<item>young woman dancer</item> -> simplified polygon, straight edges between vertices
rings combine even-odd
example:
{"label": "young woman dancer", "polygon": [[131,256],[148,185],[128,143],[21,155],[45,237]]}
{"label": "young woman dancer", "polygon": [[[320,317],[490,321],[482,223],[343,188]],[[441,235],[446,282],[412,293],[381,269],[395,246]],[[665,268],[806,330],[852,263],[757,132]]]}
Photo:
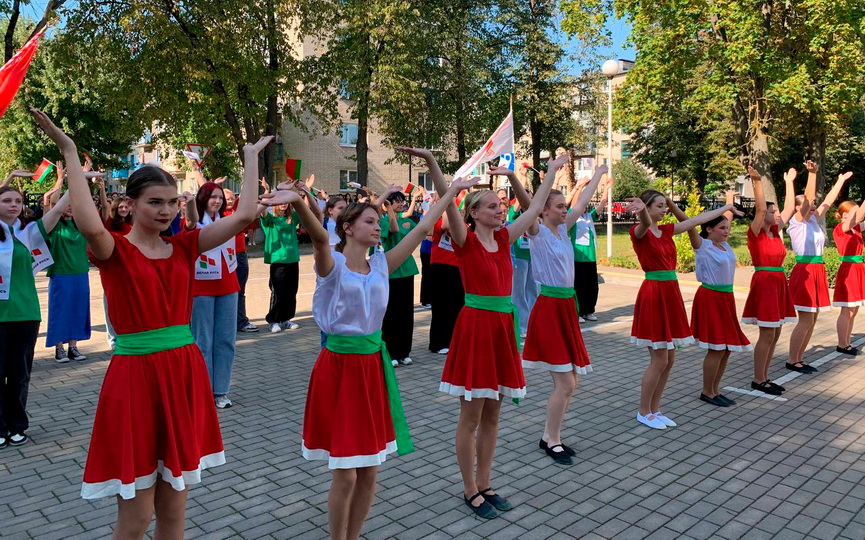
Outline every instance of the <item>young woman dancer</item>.
{"label": "young woman dancer", "polygon": [[838,205],[835,217],[840,220],[833,231],[833,237],[842,262],[837,274],[832,305],[841,309],[836,325],[838,341],[835,351],[854,356],[859,352],[851,343],[853,324],[859,308],[865,304],[865,263],[863,263],[863,237],[861,224],[865,218],[865,201],[857,206],[853,201],[845,201]]}
{"label": "young woman dancer", "polygon": [[[747,244],[755,269],[750,285],[750,290],[742,313],[742,323],[758,325],[759,336],[754,348],[754,377],[750,388],[772,395],[781,395],[785,388],[769,380],[769,366],[781,333],[781,325],[797,321],[796,313],[783,268],[783,263],[787,253],[779,230],[785,220],[775,204],[766,201],[760,174],[750,166],[748,170],[753,187],[755,202],[755,214],[747,233]],[[787,197],[791,202],[795,196],[793,185],[797,170],[791,169],[785,176],[787,187]]]}
{"label": "young woman dancer", "polygon": [[[317,282],[313,300],[313,312],[316,322],[328,335],[326,347],[320,352],[310,377],[303,426],[303,457],[309,460],[325,460],[334,472],[328,502],[328,515],[331,539],[348,540],[358,539],[373,500],[378,466],[394,451],[404,454],[413,450],[399,398],[395,375],[380,334],[388,297],[388,274],[397,268],[409,257],[444,210],[445,204],[438,205],[399,243],[386,253],[378,249],[367,259],[367,252],[378,245],[380,232],[378,206],[367,203],[350,204],[336,219],[340,241],[335,250],[330,249],[327,232],[295,191],[284,190],[261,196],[264,204],[293,204],[312,239]],[[455,181],[441,197],[449,202],[459,190],[471,186],[473,182]]]}
{"label": "young woman dancer", "polygon": [[460,270],[450,234],[447,215],[444,215],[434,226],[432,239],[431,262],[430,266],[432,295],[431,308],[431,317],[428,349],[437,354],[444,355],[448,353],[457,318],[464,305],[465,293],[463,289]]}
{"label": "young woman dancer", "polygon": [[825,235],[818,221],[834,203],[843,186],[844,182],[852,176],[852,172],[841,174],[821,205],[816,206],[816,186],[818,165],[810,160],[805,162],[808,176],[804,195],[795,196],[795,206],[787,230],[797,262],[790,276],[789,286],[799,318],[790,338],[789,357],[786,364],[786,369],[804,373],[814,373],[817,369],[803,362],[803,354],[809,342],[820,311],[828,311],[830,307],[827,278],[822,257],[825,241]]}
{"label": "young woman dancer", "polygon": [[344,198],[340,196],[332,196],[327,199],[324,211],[324,216],[323,223],[329,235],[329,241],[331,248],[335,247],[339,242],[339,237],[336,231],[336,220],[339,214],[346,208],[347,204]]}
{"label": "young woman dancer", "polygon": [[[159,167],[145,166],[135,171],[128,180],[126,192],[136,216],[132,231],[126,237],[106,231],[91,198],[74,142],[41,111],[31,110],[41,128],[63,152],[67,164],[73,212],[108,293],[109,311],[118,333],[115,352],[105,376],[96,413],[82,489],[84,499],[117,495],[118,515],[114,538],[143,538],[155,511],[158,538],[183,538],[188,485],[200,482],[201,470],[225,463],[223,447],[206,368],[190,331],[194,269],[200,255],[232,239],[255,215],[257,181],[255,168],[245,169],[243,189],[246,196],[234,214],[205,228],[166,238],[158,234],[169,226],[176,210],[178,196],[175,179]],[[267,137],[243,148],[245,164],[258,164],[258,154],[273,138]],[[147,303],[147,309],[127,309],[130,287],[139,301]]]}
{"label": "young woman dancer", "polygon": [[[472,192],[464,200],[463,218],[454,205],[447,208],[454,249],[460,266],[466,305],[460,313],[442,375],[440,390],[460,398],[460,416],[456,431],[456,454],[464,485],[464,502],[478,516],[488,519],[497,516],[496,510],[507,511],[513,506],[493,490],[491,482],[492,464],[498,433],[498,423],[502,396],[518,399],[525,396],[525,381],[518,349],[519,325],[516,309],[511,302],[514,271],[508,247],[523,235],[537,221],[551,190],[551,183],[542,183],[531,203],[516,220],[506,227],[501,227],[503,211],[494,191],[484,190]],[[427,167],[437,187],[445,182],[441,172],[431,155],[426,155]],[[550,171],[556,171],[569,159],[566,154],[549,162]]]}
{"label": "young woman dancer", "polygon": [[[240,287],[237,275],[236,237],[204,253],[195,267],[195,275],[191,327],[197,343],[201,350],[211,377],[213,394],[217,409],[230,408],[233,404],[228,397],[235,354],[237,327],[237,306]],[[207,181],[200,187],[193,204],[187,204],[186,230],[202,229],[225,218],[226,200],[220,185]],[[253,189],[248,189],[246,196],[256,198],[258,182]]]}
{"label": "young woman dancer", "polygon": [[[546,201],[541,214],[541,224],[534,223],[528,230],[532,258],[533,278],[540,286],[540,295],[529,317],[527,337],[524,345],[522,366],[527,369],[539,369],[549,371],[553,379],[554,389],[547,401],[547,418],[539,447],[558,464],[572,465],[575,452],[561,442],[561,428],[564,416],[578,382],[577,374],[586,374],[592,370],[579,327],[576,294],[574,287],[574,247],[568,232],[582,216],[601,179],[607,170],[606,165],[596,168],[594,175],[569,213],[564,195],[558,190],[552,190]],[[514,176],[511,180],[518,198],[525,207],[528,201],[524,190]],[[492,169],[489,174],[514,174],[506,169]]]}
{"label": "young woman dancer", "polygon": [[[720,393],[720,382],[726,369],[730,353],[750,351],[754,348],[741,330],[736,310],[733,286],[737,259],[732,247],[727,243],[734,213],[742,217],[742,213],[734,210],[703,223],[699,234],[693,229],[688,230],[690,242],[695,252],[696,277],[702,283],[693,300],[690,328],[698,346],[707,350],[703,365],[703,386],[699,399],[715,406],[727,408],[736,402]],[[677,205],[671,205],[672,214],[681,222],[689,218]],[[732,207],[735,192],[727,192],[727,206]]]}
{"label": "young woman dancer", "polygon": [[676,426],[675,422],[661,414],[660,402],[675,359],[676,347],[694,343],[676,276],[677,252],[673,236],[685,232],[711,220],[734,208],[730,205],[702,213],[679,223],[658,224],[674,203],[657,190],[646,190],[637,198],[629,199],[628,211],[637,213],[640,221],[629,230],[630,237],[641,266],[646,276],[636,298],[631,335],[631,342],[639,346],[647,346],[650,354],[650,363],[642,378],[639,410],[636,417],[639,422],[654,429],[663,429]]}

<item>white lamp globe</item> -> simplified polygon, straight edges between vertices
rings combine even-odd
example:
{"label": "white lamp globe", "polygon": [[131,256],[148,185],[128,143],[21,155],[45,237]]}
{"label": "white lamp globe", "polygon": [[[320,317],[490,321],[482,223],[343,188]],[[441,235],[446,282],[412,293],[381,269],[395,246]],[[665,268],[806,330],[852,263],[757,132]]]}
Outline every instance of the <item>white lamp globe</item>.
{"label": "white lamp globe", "polygon": [[604,62],[602,66],[602,71],[607,77],[611,78],[615,76],[619,73],[619,61],[611,59]]}

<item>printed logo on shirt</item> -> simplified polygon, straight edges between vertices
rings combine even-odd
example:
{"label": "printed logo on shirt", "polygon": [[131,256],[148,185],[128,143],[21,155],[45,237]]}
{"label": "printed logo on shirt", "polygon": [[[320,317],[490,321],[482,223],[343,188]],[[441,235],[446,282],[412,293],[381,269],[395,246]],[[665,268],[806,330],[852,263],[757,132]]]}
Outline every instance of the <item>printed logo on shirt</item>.
{"label": "printed logo on shirt", "polygon": [[41,255],[42,254],[41,250],[37,249],[33,249],[31,252],[31,254],[35,257],[37,257]]}
{"label": "printed logo on shirt", "polygon": [[410,228],[410,223],[406,221],[407,222],[403,222],[402,227],[406,229]]}
{"label": "printed logo on shirt", "polygon": [[34,248],[31,253],[33,260],[33,267],[40,269],[48,266],[53,263],[53,259],[50,254],[51,253],[44,252],[40,249]]}
{"label": "printed logo on shirt", "polygon": [[439,248],[444,249],[450,251],[454,251],[451,240],[450,236],[447,234],[443,234],[440,240],[439,244]]}

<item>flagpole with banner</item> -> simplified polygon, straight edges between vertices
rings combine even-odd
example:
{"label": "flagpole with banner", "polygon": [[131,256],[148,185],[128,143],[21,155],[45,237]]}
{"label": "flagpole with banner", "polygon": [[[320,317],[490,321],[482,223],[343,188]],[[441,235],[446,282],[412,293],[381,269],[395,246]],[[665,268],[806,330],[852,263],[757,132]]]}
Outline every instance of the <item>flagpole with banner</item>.
{"label": "flagpole with banner", "polygon": [[13,57],[0,68],[0,117],[3,116],[17,93],[27,73],[29,66],[38,47],[39,40],[44,34],[47,29],[47,24],[44,28],[30,38],[27,42]]}
{"label": "flagpole with banner", "polygon": [[463,164],[454,174],[454,178],[465,177],[480,165],[505,154],[514,153],[513,111],[511,109],[506,117],[491,136],[482,147]]}

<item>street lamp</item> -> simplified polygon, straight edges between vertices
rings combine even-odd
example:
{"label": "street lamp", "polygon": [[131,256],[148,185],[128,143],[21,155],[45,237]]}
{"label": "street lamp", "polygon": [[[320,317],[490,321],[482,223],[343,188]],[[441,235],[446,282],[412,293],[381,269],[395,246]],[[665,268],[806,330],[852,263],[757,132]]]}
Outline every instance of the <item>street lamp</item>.
{"label": "street lamp", "polygon": [[[607,89],[608,97],[608,122],[607,126],[608,138],[608,175],[612,179],[612,146],[613,142],[612,121],[613,104],[612,99],[612,80],[620,72],[619,61],[611,59],[604,62],[601,69],[603,73],[608,79]],[[608,188],[607,198],[608,202],[607,209],[608,214],[607,225],[607,258],[611,260],[612,254],[612,237],[613,233],[612,210],[612,186],[608,184]]]}

